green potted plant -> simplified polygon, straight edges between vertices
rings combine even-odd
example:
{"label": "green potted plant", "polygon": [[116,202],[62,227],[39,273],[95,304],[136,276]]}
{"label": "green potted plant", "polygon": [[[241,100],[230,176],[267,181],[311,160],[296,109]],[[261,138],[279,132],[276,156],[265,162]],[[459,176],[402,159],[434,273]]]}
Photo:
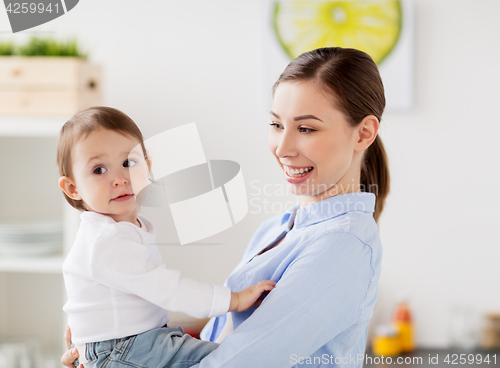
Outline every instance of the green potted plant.
{"label": "green potted plant", "polygon": [[50,38],[33,37],[25,45],[16,45],[11,42],[0,43],[0,114],[45,115],[72,115],[77,111],[88,106],[101,104],[101,90],[100,86],[101,74],[100,66],[87,62],[87,54],[82,52],[76,40],[60,41]]}

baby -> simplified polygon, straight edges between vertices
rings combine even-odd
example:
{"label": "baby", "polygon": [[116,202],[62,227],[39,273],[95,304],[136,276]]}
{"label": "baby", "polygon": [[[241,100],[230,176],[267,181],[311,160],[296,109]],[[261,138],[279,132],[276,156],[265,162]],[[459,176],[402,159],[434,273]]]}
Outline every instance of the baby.
{"label": "baby", "polygon": [[196,281],[181,276],[178,270],[167,269],[155,242],[155,230],[151,222],[138,213],[139,206],[130,179],[148,181],[152,163],[147,154],[141,132],[133,120],[119,110],[107,107],[92,107],[76,114],[62,127],[57,144],[57,158],[60,174],[59,184],[69,204],[81,211],[81,223],[73,246],[63,264],[63,273],[68,299],[63,309],[67,314],[73,342],[79,350],[79,363],[86,367],[191,367],[216,348],[218,344],[199,340],[185,334],[181,328],[167,327],[168,310],[182,312],[198,318],[224,315],[229,311],[241,311],[260,305],[262,294],[273,289],[275,282],[264,281],[234,294],[229,288]]}

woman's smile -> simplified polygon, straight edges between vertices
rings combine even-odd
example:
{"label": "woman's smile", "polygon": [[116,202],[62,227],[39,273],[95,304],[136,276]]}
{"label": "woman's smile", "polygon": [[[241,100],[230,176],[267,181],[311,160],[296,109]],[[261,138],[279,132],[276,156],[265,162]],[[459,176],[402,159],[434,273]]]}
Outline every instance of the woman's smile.
{"label": "woman's smile", "polygon": [[302,167],[283,165],[285,175],[285,179],[291,184],[301,184],[310,178],[315,167],[310,166]]}
{"label": "woman's smile", "polygon": [[294,177],[298,177],[306,175],[309,172],[313,170],[313,166],[299,167],[295,166],[291,166],[283,164],[286,173],[290,176]]}

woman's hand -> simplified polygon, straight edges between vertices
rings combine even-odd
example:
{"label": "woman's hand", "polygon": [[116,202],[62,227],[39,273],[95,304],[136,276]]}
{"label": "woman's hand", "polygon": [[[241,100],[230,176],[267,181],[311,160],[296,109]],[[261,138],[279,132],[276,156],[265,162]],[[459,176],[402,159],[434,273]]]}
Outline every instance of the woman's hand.
{"label": "woman's hand", "polygon": [[[61,363],[65,366],[69,368],[74,368],[74,362],[79,356],[78,350],[75,348],[71,348],[71,331],[68,325],[65,332],[64,337],[64,338],[68,350],[65,352],[61,358]],[[84,367],[81,363],[78,368],[84,368]]]}
{"label": "woman's hand", "polygon": [[237,293],[231,292],[231,300],[230,304],[229,311],[235,311],[240,312],[260,305],[263,299],[261,296],[265,297],[275,286],[276,282],[268,280],[264,280],[241,291]]}

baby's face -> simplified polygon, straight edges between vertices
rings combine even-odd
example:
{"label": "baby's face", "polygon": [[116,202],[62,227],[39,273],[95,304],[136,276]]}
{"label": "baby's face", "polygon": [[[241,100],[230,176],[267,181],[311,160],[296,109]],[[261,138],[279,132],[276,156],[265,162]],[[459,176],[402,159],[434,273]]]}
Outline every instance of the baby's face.
{"label": "baby's face", "polygon": [[[110,216],[116,221],[127,221],[135,223],[138,209],[138,205],[136,201],[137,188],[142,188],[148,180],[149,168],[138,140],[110,130],[99,129],[92,132],[85,138],[77,142],[72,151],[73,174],[77,193],[84,202],[89,210]],[[134,188],[132,184],[131,177],[134,181]]]}

